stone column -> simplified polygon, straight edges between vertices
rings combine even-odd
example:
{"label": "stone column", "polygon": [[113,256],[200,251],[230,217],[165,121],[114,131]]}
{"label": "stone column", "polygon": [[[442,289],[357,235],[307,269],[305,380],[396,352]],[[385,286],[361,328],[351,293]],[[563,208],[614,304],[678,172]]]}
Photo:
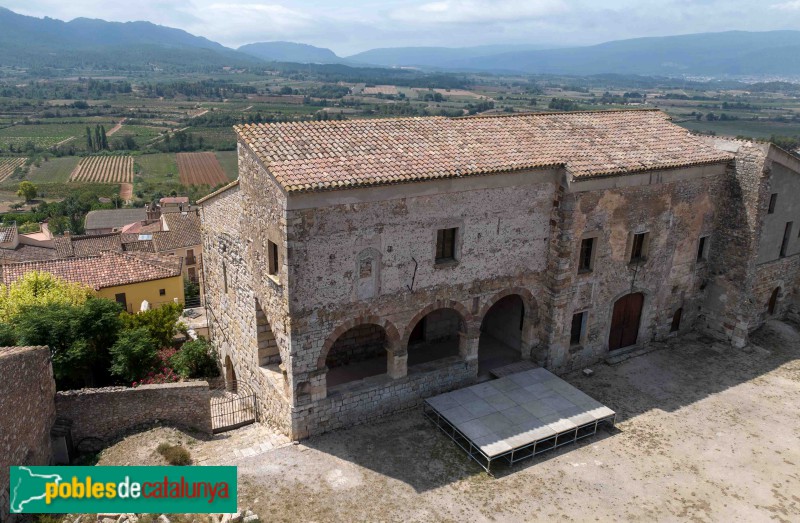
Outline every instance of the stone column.
{"label": "stone column", "polygon": [[399,353],[399,349],[387,349],[387,373],[391,379],[399,379],[407,376],[407,352]]}
{"label": "stone column", "polygon": [[476,361],[478,358],[479,336],[470,337],[466,332],[459,332],[459,352],[462,358],[467,362]]}

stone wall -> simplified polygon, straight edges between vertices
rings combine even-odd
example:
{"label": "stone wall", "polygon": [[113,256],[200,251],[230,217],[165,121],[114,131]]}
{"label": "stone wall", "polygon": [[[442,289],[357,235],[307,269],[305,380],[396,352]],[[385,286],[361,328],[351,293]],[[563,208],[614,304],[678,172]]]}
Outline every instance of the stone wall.
{"label": "stone wall", "polygon": [[477,370],[477,362],[467,363],[457,356],[446,360],[418,365],[405,377],[398,379],[392,379],[385,375],[362,381],[353,387],[340,387],[333,391],[330,396],[296,413],[293,431],[294,437],[301,438],[339,428],[355,425],[419,405],[424,398],[472,384]]}
{"label": "stone wall", "polygon": [[[608,354],[610,329],[615,302],[629,293],[642,293],[644,300],[636,345],[642,346],[669,336],[673,315],[678,308],[683,308],[682,328],[691,328],[704,297],[704,282],[707,272],[707,261],[697,261],[699,237],[707,236],[713,239],[715,213],[720,204],[715,197],[724,178],[724,168],[709,172],[700,172],[688,179],[678,179],[678,172],[667,173],[655,183],[642,183],[625,187],[605,186],[585,190],[580,181],[574,183],[564,192],[558,205],[558,241],[552,245],[551,266],[553,273],[551,331],[548,337],[549,350],[545,364],[551,370],[566,371],[593,363]],[[591,271],[578,271],[578,261],[582,239],[593,237],[594,263]],[[580,343],[570,344],[572,315],[587,311],[586,331]],[[630,262],[634,234],[646,234],[644,261]]]}
{"label": "stone wall", "polygon": [[7,521],[9,510],[9,467],[21,465],[48,465],[51,460],[50,430],[55,420],[55,408],[54,403],[55,387],[50,360],[50,353],[48,347],[0,347],[0,521]]}
{"label": "stone wall", "polygon": [[134,388],[114,387],[95,389],[85,389],[57,392],[55,401],[57,417],[72,420],[72,438],[76,445],[85,437],[99,438],[107,442],[129,431],[158,422],[211,434],[212,430],[209,386],[206,382],[184,382],[158,385],[145,385]]}
{"label": "stone wall", "polygon": [[[249,239],[259,234],[246,231],[242,209],[245,203],[242,186],[236,185],[204,202],[201,209],[203,238],[205,292],[208,315],[210,338],[223,362],[230,357],[238,380],[246,383],[257,393],[260,420],[268,422],[287,435],[291,433],[291,404],[288,374],[282,362],[290,361],[286,315],[282,310],[280,287],[267,278],[275,288],[266,299],[259,299],[256,294],[256,285],[248,248]],[[248,153],[242,152],[240,156],[240,175],[258,176],[259,167]],[[258,214],[263,212],[260,207],[251,211]],[[266,273],[263,267],[259,274]]]}

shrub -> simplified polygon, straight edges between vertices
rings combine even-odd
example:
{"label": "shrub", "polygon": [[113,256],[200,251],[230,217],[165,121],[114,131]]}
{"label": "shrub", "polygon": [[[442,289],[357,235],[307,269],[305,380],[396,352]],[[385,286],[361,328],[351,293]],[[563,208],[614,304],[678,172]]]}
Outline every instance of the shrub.
{"label": "shrub", "polygon": [[196,340],[189,341],[182,346],[180,350],[171,357],[170,362],[175,370],[184,378],[192,378],[215,377],[219,375],[219,371],[215,352],[206,339],[201,337]]}
{"label": "shrub", "polygon": [[175,465],[179,466],[184,465],[190,465],[192,461],[190,453],[187,449],[179,445],[170,445],[169,443],[163,442],[157,447],[157,451],[163,456],[170,465]]}
{"label": "shrub", "polygon": [[110,370],[112,374],[131,382],[137,381],[144,377],[155,368],[158,362],[158,346],[146,327],[142,327],[123,330],[118,339],[110,349],[111,359],[111,365]]}
{"label": "shrub", "polygon": [[121,317],[123,324],[126,329],[136,329],[141,327],[146,328],[150,336],[155,342],[158,348],[166,347],[171,345],[173,336],[177,333],[177,321],[182,312],[181,304],[169,303],[156,308],[134,314],[122,313]]}

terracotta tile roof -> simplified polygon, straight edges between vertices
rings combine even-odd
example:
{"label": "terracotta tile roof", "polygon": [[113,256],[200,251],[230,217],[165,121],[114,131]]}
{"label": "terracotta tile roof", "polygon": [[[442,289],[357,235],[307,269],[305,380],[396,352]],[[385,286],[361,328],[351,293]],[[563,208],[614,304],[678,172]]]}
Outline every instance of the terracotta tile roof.
{"label": "terracotta tile roof", "polygon": [[108,233],[99,235],[84,235],[55,238],[54,243],[55,249],[58,257],[84,257],[98,254],[104,251],[111,251],[120,252],[123,250],[120,234],[116,233]]}
{"label": "terracotta tile roof", "polygon": [[187,203],[189,202],[189,198],[185,196],[179,196],[175,197],[164,197],[159,200],[159,203],[164,204],[176,204]]}
{"label": "terracotta tile roof", "polygon": [[49,272],[67,281],[84,283],[96,290],[109,287],[173,277],[181,274],[180,261],[164,260],[155,261],[151,258],[131,253],[104,252],[99,255],[86,257],[21,263],[7,265],[2,268],[2,282],[7,285],[14,282],[25,274],[32,271]]}
{"label": "terracotta tile roof", "polygon": [[21,244],[15,249],[0,249],[0,265],[4,264],[24,262],[26,261],[49,260],[57,257],[57,253],[55,249],[44,247]]}
{"label": "terracotta tile roof", "polygon": [[130,208],[126,209],[95,210],[88,213],[85,220],[85,228],[90,230],[97,229],[112,229],[121,227],[134,222],[146,220],[147,216],[147,211],[143,208]]}
{"label": "terracotta tile roof", "polygon": [[649,170],[728,161],[731,155],[713,149],[671,122],[665,113],[652,110],[631,110],[538,114],[461,118],[438,117],[235,125],[240,140],[251,149],[287,192],[325,190],[497,173],[551,166],[563,166],[575,179],[624,174]]}
{"label": "terracotta tile roof", "polygon": [[153,233],[153,242],[156,252],[162,252],[171,250],[199,245],[202,243],[201,232],[201,224],[199,213],[195,210],[185,213],[172,213],[162,215],[162,219],[165,224],[166,230]]}

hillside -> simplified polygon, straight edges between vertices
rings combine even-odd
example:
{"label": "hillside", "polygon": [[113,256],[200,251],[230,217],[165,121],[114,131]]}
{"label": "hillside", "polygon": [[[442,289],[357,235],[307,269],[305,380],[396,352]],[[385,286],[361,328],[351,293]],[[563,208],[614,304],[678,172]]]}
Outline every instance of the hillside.
{"label": "hillside", "polygon": [[344,61],[328,48],[321,48],[305,44],[289,42],[276,41],[274,42],[261,42],[244,45],[238,48],[238,51],[267,61],[284,62],[330,64],[343,62]]}
{"label": "hillside", "polygon": [[259,60],[235,51],[202,37],[195,36],[182,30],[161,26],[147,22],[110,22],[94,19],[79,18],[68,22],[47,18],[42,19],[20,15],[0,6],[0,65],[65,68],[78,67],[90,67],[122,69],[156,66],[184,67],[201,65],[208,66],[254,63]]}
{"label": "hillside", "polygon": [[585,47],[538,50],[519,50],[487,54],[483,48],[449,49],[435,48],[401,48],[370,51],[348,58],[352,60],[364,60],[383,65],[417,66],[465,71],[514,72],[520,73],[586,75],[610,73],[648,75],[679,75],[683,74],[716,76],[731,75],[800,75],[800,31],[782,31],[760,32],[731,31],[727,32],[621,40]]}
{"label": "hillside", "polygon": [[414,47],[380,48],[373,49],[347,57],[348,62],[392,67],[397,66],[410,66],[436,68],[458,68],[458,64],[465,60],[479,59],[503,53],[514,52],[521,52],[542,49],[544,46],[528,45],[490,45],[458,48],[438,47]]}

